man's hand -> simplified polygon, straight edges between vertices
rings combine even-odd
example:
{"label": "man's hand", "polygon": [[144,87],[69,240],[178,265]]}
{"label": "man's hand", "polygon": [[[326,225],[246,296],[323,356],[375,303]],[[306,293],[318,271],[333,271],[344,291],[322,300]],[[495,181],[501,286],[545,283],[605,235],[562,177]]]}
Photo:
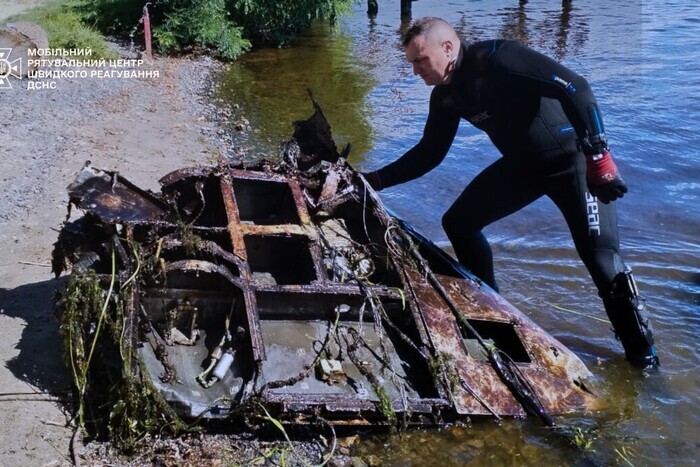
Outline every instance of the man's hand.
{"label": "man's hand", "polygon": [[605,150],[600,154],[587,155],[586,160],[587,164],[586,173],[587,184],[591,194],[595,196],[602,202],[606,204],[619,198],[622,198],[628,190],[626,184],[620,175],[609,151]]}
{"label": "man's hand", "polygon": [[361,173],[367,182],[375,191],[379,191],[383,188],[380,177],[376,171],[371,172]]}

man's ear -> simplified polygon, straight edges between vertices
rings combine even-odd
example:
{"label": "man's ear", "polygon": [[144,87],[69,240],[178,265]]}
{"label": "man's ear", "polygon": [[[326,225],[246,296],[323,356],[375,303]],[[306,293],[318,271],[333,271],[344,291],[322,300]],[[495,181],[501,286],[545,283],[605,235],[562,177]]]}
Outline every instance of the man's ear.
{"label": "man's ear", "polygon": [[454,47],[452,41],[448,40],[447,40],[442,43],[443,50],[446,54],[450,56],[452,55],[454,51]]}

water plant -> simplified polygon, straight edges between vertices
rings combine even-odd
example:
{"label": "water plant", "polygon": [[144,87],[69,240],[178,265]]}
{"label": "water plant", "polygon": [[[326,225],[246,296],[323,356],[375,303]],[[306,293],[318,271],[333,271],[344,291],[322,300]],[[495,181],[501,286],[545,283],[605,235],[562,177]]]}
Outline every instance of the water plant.
{"label": "water plant", "polygon": [[134,322],[132,316],[127,316],[126,304],[133,300],[136,284],[136,273],[129,275],[122,287],[117,287],[116,254],[112,249],[111,275],[98,275],[93,269],[71,275],[57,302],[56,308],[64,345],[63,354],[74,379],[76,426],[91,438],[109,439],[120,449],[127,451],[135,447],[142,438],[156,428],[162,432],[176,434],[187,427],[165,401],[154,386],[137,355],[133,353],[125,338]]}
{"label": "water plant", "polygon": [[373,390],[377,396],[379,401],[378,403],[380,411],[385,418],[392,429],[396,428],[397,420],[397,416],[392,403],[391,399],[388,394],[385,388],[374,383],[372,385]]}
{"label": "water plant", "polygon": [[428,368],[435,381],[440,381],[443,385],[448,394],[452,394],[459,384],[459,376],[454,366],[452,356],[443,352],[438,352],[428,357]]}
{"label": "water plant", "polygon": [[575,427],[573,430],[572,436],[571,438],[574,445],[579,449],[585,451],[590,450],[593,442],[593,438],[589,435],[583,432],[583,430],[579,427]]}
{"label": "water plant", "polygon": [[201,246],[202,240],[198,235],[194,233],[191,226],[180,220],[177,225],[181,241],[186,253],[191,256],[194,256],[199,250]]}

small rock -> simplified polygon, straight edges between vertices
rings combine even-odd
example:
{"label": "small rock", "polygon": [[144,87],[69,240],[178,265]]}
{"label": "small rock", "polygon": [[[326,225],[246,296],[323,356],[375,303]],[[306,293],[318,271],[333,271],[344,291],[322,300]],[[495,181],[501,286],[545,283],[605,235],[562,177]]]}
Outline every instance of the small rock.
{"label": "small rock", "polygon": [[328,465],[331,467],[349,467],[353,466],[352,460],[349,456],[343,455],[336,455],[329,461]]}
{"label": "small rock", "polygon": [[466,446],[477,449],[483,449],[485,445],[484,441],[480,439],[471,439],[463,442]]}
{"label": "small rock", "polygon": [[359,435],[355,435],[351,436],[345,437],[339,440],[339,444],[340,446],[345,448],[349,448],[355,445],[360,439]]}

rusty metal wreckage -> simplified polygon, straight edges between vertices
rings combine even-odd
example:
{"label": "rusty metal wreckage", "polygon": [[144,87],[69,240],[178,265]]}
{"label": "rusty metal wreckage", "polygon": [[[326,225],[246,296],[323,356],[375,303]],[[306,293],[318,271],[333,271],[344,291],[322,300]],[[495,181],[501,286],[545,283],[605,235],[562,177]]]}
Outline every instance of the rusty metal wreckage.
{"label": "rusty metal wreckage", "polygon": [[260,162],[252,166],[227,162],[178,170],[163,177],[158,195],[138,188],[118,174],[86,166],[69,189],[70,204],[83,211],[83,217],[65,225],[55,246],[53,266],[57,276],[72,265],[73,274],[88,267],[96,270],[103,286],[109,281],[110,264],[114,263],[122,294],[125,344],[133,349],[132,373],[147,375],[169,406],[183,418],[225,419],[255,396],[283,423],[304,424],[320,416],[333,425],[434,425],[475,416],[538,416],[551,426],[551,415],[586,410],[597,401],[583,384],[590,373],[572,352],[405,223],[388,214],[377,195],[349,165],[336,148],[321,109],[314,100],[315,112],[307,121],[295,122],[294,139],[281,144],[281,163]]}

